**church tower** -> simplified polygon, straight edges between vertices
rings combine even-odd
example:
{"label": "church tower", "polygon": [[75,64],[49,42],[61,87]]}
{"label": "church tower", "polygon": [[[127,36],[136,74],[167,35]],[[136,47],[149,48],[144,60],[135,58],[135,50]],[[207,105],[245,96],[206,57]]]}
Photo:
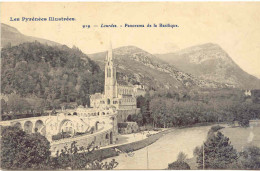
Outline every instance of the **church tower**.
{"label": "church tower", "polygon": [[104,88],[105,92],[106,104],[108,105],[112,104],[114,98],[116,98],[117,94],[117,87],[116,72],[116,68],[114,66],[113,61],[114,63],[113,59],[112,46],[110,41],[110,47],[108,51],[106,56],[105,73],[105,86]]}

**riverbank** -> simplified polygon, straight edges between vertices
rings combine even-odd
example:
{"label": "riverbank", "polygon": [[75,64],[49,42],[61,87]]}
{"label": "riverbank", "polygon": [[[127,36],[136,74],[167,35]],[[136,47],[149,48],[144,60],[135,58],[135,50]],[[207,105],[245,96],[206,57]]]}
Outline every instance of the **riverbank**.
{"label": "riverbank", "polygon": [[142,140],[137,141],[133,142],[127,144],[115,145],[114,146],[101,149],[93,151],[91,155],[90,153],[90,158],[94,160],[103,160],[108,158],[117,156],[121,153],[123,153],[126,155],[131,155],[132,152],[143,148],[155,142],[163,136],[173,131],[174,130],[173,128],[169,128],[169,129],[153,134],[152,134],[148,137]]}
{"label": "riverbank", "polygon": [[146,147],[129,153],[129,155],[121,154],[118,156],[112,157],[104,160],[104,162],[108,162],[114,159],[119,163],[116,169],[122,170],[129,169],[127,170],[152,169],[163,169],[167,168],[169,163],[176,161],[179,153],[182,152],[186,154],[188,158],[193,158],[193,151],[195,147],[201,145],[206,138],[209,130],[212,126],[195,126],[197,127],[183,128],[176,128],[171,131],[158,139],[158,140]]}
{"label": "riverbank", "polygon": [[[186,129],[191,130],[195,130],[199,129],[200,131],[200,127],[202,127],[208,129],[211,127],[207,125],[212,125],[215,123],[201,123],[203,124],[198,124],[187,127],[171,128],[167,128],[166,130],[158,131],[160,132],[156,133],[153,131],[149,131],[149,132],[150,136],[146,136],[148,132],[148,131],[146,131],[134,134],[122,135],[120,136],[127,136],[128,139],[123,140],[119,140],[119,144],[115,144],[104,147],[103,147],[88,154],[90,159],[93,160],[105,160],[109,161],[110,159],[108,158],[117,158],[117,156],[131,157],[137,152],[141,150],[143,151],[145,147],[146,147],[150,145],[152,146],[156,141],[162,138],[163,140],[164,135],[173,134],[179,135],[180,131],[184,133],[181,139],[191,137],[188,135],[186,135]],[[178,138],[173,137],[174,141],[173,143],[179,142]],[[189,141],[187,138],[186,142],[180,143],[180,145]],[[200,138],[198,138],[198,141],[200,141]],[[150,147],[149,146],[149,151],[150,151]],[[142,133],[142,137],[140,136]],[[199,136],[195,136],[196,138]]]}
{"label": "riverbank", "polygon": [[205,126],[211,126],[217,124],[215,123],[199,123],[190,126],[186,126],[175,128],[169,128],[163,131],[157,132],[159,133],[152,134],[147,138],[136,141],[129,143],[120,144],[116,145],[112,145],[107,147],[104,147],[100,149],[93,152],[93,154],[91,154],[91,158],[93,158],[93,160],[103,160],[108,158],[117,156],[121,153],[124,153],[127,157],[127,155],[131,156],[132,155],[131,153],[133,152],[141,149],[152,144],[162,137],[162,136],[167,134],[175,130],[179,130],[189,128],[195,128]]}

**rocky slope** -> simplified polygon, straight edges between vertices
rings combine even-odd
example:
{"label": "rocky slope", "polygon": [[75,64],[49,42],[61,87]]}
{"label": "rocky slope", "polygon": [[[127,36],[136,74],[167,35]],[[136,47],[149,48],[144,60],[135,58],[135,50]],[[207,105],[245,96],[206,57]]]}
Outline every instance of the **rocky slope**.
{"label": "rocky slope", "polygon": [[[126,47],[121,47],[113,50],[113,55],[115,59],[115,62],[118,66],[118,71],[124,74],[126,80],[132,82],[138,82],[147,86],[153,89],[164,88],[182,89],[185,88],[212,88],[227,87],[214,81],[208,81],[203,79],[199,79],[190,74],[181,71],[174,67],[159,59],[155,56],[139,48],[132,46],[124,46]],[[98,62],[102,69],[104,66],[104,61],[106,52],[100,52],[102,53],[91,54],[87,56]]]}
{"label": "rocky slope", "polygon": [[219,45],[210,43],[196,46],[195,46],[178,51],[174,53],[164,54],[157,54],[156,56],[162,60],[166,62],[175,66],[183,71],[198,77],[202,79],[207,80],[213,81],[233,87],[248,89],[260,88],[260,80],[254,76],[250,75],[241,69],[230,57]]}

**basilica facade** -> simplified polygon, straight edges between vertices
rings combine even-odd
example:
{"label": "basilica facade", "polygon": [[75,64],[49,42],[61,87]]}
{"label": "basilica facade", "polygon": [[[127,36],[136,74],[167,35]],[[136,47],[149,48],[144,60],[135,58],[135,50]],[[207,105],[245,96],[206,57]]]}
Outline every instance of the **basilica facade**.
{"label": "basilica facade", "polygon": [[118,122],[122,122],[126,121],[126,120],[129,115],[137,114],[141,111],[140,110],[136,105],[137,104],[136,100],[137,96],[145,94],[145,90],[139,85],[140,86],[128,85],[121,85],[117,83],[116,74],[116,68],[114,64],[112,48],[110,45],[110,48],[107,53],[106,57],[105,70],[105,79],[104,92],[103,94],[99,93],[94,94],[90,96],[90,107],[95,108],[106,108],[111,107],[116,109],[118,113]]}

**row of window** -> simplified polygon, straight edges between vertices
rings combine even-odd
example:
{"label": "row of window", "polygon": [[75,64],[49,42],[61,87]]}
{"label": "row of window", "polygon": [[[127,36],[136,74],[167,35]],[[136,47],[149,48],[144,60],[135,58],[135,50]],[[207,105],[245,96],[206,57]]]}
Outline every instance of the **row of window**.
{"label": "row of window", "polygon": [[121,100],[123,102],[134,102],[136,101],[132,98],[126,98]]}
{"label": "row of window", "polygon": [[133,94],[133,90],[129,89],[121,89],[121,88],[117,91],[119,91],[119,94]]}
{"label": "row of window", "polygon": [[95,116],[99,116],[100,114],[103,115],[107,115],[105,114],[109,115],[110,113],[111,112],[104,113],[106,112],[95,112],[93,113],[80,113],[80,115],[86,117]]}

